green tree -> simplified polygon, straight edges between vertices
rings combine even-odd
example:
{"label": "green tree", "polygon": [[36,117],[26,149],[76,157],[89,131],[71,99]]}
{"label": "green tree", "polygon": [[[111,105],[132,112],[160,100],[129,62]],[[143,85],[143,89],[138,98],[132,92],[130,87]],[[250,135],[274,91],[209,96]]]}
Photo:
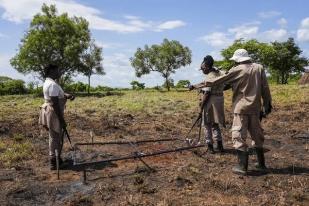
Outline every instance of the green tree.
{"label": "green tree", "polygon": [[252,57],[253,61],[261,64],[268,69],[272,76],[272,78],[276,78],[277,83],[286,84],[288,83],[288,80],[291,74],[297,74],[303,71],[308,64],[308,59],[300,56],[302,52],[300,48],[295,44],[294,38],[289,38],[286,42],[273,42],[269,44],[267,43],[261,43],[254,39],[253,40],[245,41],[243,39],[237,40],[229,47],[221,51],[221,55],[225,58],[221,61],[216,62],[216,65],[221,67],[226,70],[229,70],[234,64],[234,62],[228,60],[232,57],[235,50],[242,48],[246,49],[251,57]]}
{"label": "green tree", "polygon": [[9,78],[8,79],[4,81],[0,81],[0,94],[3,95],[23,94],[25,94],[27,91],[25,86],[25,82],[22,80],[17,80]]}
{"label": "green tree", "polygon": [[106,74],[105,73],[101,61],[102,63],[103,58],[102,57],[102,48],[101,48],[96,45],[95,45],[94,41],[91,41],[90,45],[87,51],[84,53],[82,59],[83,57],[84,67],[82,73],[86,76],[88,77],[88,87],[87,91],[89,95],[90,91],[90,79],[93,74],[102,75]]}
{"label": "green tree", "polygon": [[177,88],[182,88],[187,87],[191,84],[189,80],[179,80],[176,85]]}
{"label": "green tree", "polygon": [[62,74],[70,76],[75,73],[82,72],[84,67],[82,59],[80,58],[84,52],[88,49],[90,40],[90,32],[88,27],[88,23],[84,18],[76,17],[69,18],[67,13],[57,15],[57,11],[54,5],[49,6],[43,4],[42,9],[42,13],[35,15],[31,22],[29,27],[21,41],[18,52],[11,60],[11,65],[18,71],[25,74],[33,72],[38,73],[42,79],[45,76],[44,67],[50,63],[59,65]]}
{"label": "green tree", "polygon": [[0,76],[0,83],[6,82],[7,81],[12,80],[12,78],[5,76]]}
{"label": "green tree", "polygon": [[235,63],[234,62],[229,60],[233,55],[236,50],[241,48],[246,49],[253,60],[253,61],[261,64],[266,67],[270,64],[270,57],[274,55],[274,50],[271,44],[263,43],[259,42],[255,39],[244,41],[243,39],[239,39],[234,41],[234,43],[227,48],[222,50],[221,55],[225,58],[221,61],[216,61],[215,65],[220,67],[225,70],[229,70],[233,67]]}
{"label": "green tree", "polygon": [[191,63],[191,50],[187,47],[185,47],[178,42],[174,40],[170,41],[168,39],[164,39],[162,44],[158,45],[153,45],[150,47],[147,45],[144,46],[144,49],[138,48],[134,55],[134,57],[130,58],[131,64],[135,69],[136,75],[137,77],[141,77],[143,75],[148,74],[153,71],[160,73],[165,80],[165,85],[169,92],[170,89],[169,80],[172,73],[175,73],[180,67],[185,66]]}
{"label": "green tree", "polygon": [[129,84],[131,84],[133,90],[138,90],[146,88],[145,87],[145,83],[141,83],[137,81],[133,81]]}
{"label": "green tree", "polygon": [[272,43],[273,48],[275,52],[273,56],[270,56],[270,58],[269,65],[271,74],[275,76],[276,78],[277,83],[283,84],[287,84],[289,78],[291,74],[299,74],[299,73],[304,71],[304,69],[309,63],[307,58],[303,57],[300,56],[302,52],[302,50],[296,45],[294,39],[290,37],[287,41],[283,42],[278,42],[276,41]]}

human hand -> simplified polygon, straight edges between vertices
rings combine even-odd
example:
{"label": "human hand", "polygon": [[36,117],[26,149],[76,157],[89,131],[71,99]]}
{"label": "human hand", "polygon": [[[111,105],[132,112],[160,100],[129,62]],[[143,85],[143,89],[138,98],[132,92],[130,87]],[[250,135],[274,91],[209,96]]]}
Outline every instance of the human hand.
{"label": "human hand", "polygon": [[195,89],[194,85],[189,85],[188,87],[190,91],[194,89]]}
{"label": "human hand", "polygon": [[75,99],[75,96],[71,94],[66,94],[66,98],[72,101]]}

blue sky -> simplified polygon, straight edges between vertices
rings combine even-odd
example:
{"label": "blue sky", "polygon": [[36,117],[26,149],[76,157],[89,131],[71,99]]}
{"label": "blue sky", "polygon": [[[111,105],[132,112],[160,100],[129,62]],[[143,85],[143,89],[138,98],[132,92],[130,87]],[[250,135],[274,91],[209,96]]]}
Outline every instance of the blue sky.
{"label": "blue sky", "polygon": [[[0,0],[0,74],[29,81],[35,80],[35,75],[25,76],[16,72],[9,64],[9,60],[17,51],[18,45],[34,14],[39,13],[42,3],[56,4],[59,13],[66,12],[70,15],[81,16],[89,21],[92,34],[97,43],[103,47],[103,65],[106,72],[106,76],[96,76],[92,78],[93,85],[104,85],[116,87],[129,87],[132,80],[136,80],[146,83],[146,86],[152,86],[161,85],[163,81],[159,73],[153,73],[136,79],[134,70],[130,65],[129,58],[133,56],[137,47],[142,47],[146,44],[150,45],[161,43],[164,38],[171,40],[177,40],[192,50],[192,64],[184,68],[179,69],[172,77],[176,82],[181,79],[188,79],[192,82],[202,81],[203,77],[198,69],[203,57],[208,54],[213,55],[215,59],[221,59],[220,50],[227,47],[236,39],[241,38],[248,39],[255,38],[262,42],[285,41],[289,37],[293,37],[304,52],[304,56],[309,57],[309,1],[305,0],[261,0],[257,1],[239,0],[217,0],[213,1],[205,0],[100,0]],[[86,82],[86,78],[78,76],[74,79]]]}

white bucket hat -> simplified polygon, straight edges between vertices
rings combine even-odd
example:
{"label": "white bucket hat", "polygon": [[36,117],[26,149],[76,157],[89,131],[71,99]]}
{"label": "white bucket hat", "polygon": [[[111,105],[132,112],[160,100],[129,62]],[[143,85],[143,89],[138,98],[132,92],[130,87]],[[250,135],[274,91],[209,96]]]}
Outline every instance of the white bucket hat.
{"label": "white bucket hat", "polygon": [[242,62],[249,60],[251,60],[251,58],[248,54],[247,50],[243,49],[237,49],[234,53],[232,57],[229,59],[239,63]]}

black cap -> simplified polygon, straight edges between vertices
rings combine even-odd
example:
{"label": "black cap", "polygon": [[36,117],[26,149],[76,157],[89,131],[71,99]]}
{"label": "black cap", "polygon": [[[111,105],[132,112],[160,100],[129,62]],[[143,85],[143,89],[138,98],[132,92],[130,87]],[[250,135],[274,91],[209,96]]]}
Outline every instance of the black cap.
{"label": "black cap", "polygon": [[204,57],[203,63],[210,67],[212,67],[214,63],[214,60],[212,56],[208,55]]}

